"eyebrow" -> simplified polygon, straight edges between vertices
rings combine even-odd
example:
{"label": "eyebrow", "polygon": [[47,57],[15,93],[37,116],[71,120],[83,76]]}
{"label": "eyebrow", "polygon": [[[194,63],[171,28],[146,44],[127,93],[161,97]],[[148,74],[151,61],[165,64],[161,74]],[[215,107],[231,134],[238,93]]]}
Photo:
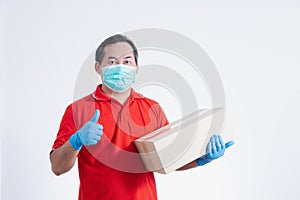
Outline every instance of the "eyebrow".
{"label": "eyebrow", "polygon": [[132,56],[126,56],[125,59],[132,58]]}
{"label": "eyebrow", "polygon": [[[113,59],[117,60],[117,58],[112,56],[109,56],[108,59]],[[128,59],[133,57],[129,55],[130,56],[127,56],[123,59]]]}

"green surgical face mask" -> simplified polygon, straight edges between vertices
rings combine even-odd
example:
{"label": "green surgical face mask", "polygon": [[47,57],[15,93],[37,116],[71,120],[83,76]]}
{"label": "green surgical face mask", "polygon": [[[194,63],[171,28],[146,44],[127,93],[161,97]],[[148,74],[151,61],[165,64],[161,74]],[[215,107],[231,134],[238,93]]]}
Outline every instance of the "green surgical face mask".
{"label": "green surgical face mask", "polygon": [[103,83],[108,87],[114,91],[119,92],[123,92],[130,88],[133,83],[135,82],[136,68],[131,66],[120,64],[116,64],[118,65],[113,65],[104,67],[102,68],[103,76]]}

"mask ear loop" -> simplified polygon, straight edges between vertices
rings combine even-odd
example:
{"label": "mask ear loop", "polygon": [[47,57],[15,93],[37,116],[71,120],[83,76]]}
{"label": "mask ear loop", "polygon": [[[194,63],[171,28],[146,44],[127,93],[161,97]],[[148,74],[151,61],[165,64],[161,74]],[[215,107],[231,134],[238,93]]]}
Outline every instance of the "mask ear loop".
{"label": "mask ear loop", "polygon": [[104,71],[103,73],[103,68],[107,67],[109,66],[102,67],[98,61],[97,69],[96,70],[99,75],[100,75],[100,79],[102,84],[104,83],[103,79]]}
{"label": "mask ear loop", "polygon": [[103,74],[102,68],[99,62],[97,61],[96,60],[95,67],[95,71],[98,72],[96,73],[100,75]]}

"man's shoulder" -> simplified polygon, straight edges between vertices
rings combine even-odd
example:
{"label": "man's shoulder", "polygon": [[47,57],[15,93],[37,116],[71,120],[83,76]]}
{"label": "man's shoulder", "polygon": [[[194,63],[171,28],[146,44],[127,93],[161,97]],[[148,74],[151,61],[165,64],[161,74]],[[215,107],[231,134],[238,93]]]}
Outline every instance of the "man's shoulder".
{"label": "man's shoulder", "polygon": [[86,96],[74,101],[70,104],[67,106],[70,108],[75,109],[73,108],[83,107],[92,103],[94,103],[95,100],[94,99],[92,96],[92,94],[88,94],[90,95],[86,95]]}
{"label": "man's shoulder", "polygon": [[159,104],[158,102],[148,97],[147,97],[140,93],[136,92],[136,93],[139,97],[140,98],[136,98],[141,101],[147,102],[147,103],[152,105]]}

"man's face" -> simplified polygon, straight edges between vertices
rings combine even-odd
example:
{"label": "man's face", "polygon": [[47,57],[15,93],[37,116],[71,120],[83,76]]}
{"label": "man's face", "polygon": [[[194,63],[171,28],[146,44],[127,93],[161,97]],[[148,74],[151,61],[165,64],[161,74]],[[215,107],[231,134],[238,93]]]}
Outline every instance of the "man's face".
{"label": "man's face", "polygon": [[100,64],[97,62],[95,66],[96,68],[97,74],[98,72],[101,76],[102,74],[101,68],[104,67],[117,64],[122,64],[131,66],[136,67],[138,67],[135,61],[133,50],[131,46],[126,42],[118,42],[113,44],[107,45],[104,49],[104,56]]}

